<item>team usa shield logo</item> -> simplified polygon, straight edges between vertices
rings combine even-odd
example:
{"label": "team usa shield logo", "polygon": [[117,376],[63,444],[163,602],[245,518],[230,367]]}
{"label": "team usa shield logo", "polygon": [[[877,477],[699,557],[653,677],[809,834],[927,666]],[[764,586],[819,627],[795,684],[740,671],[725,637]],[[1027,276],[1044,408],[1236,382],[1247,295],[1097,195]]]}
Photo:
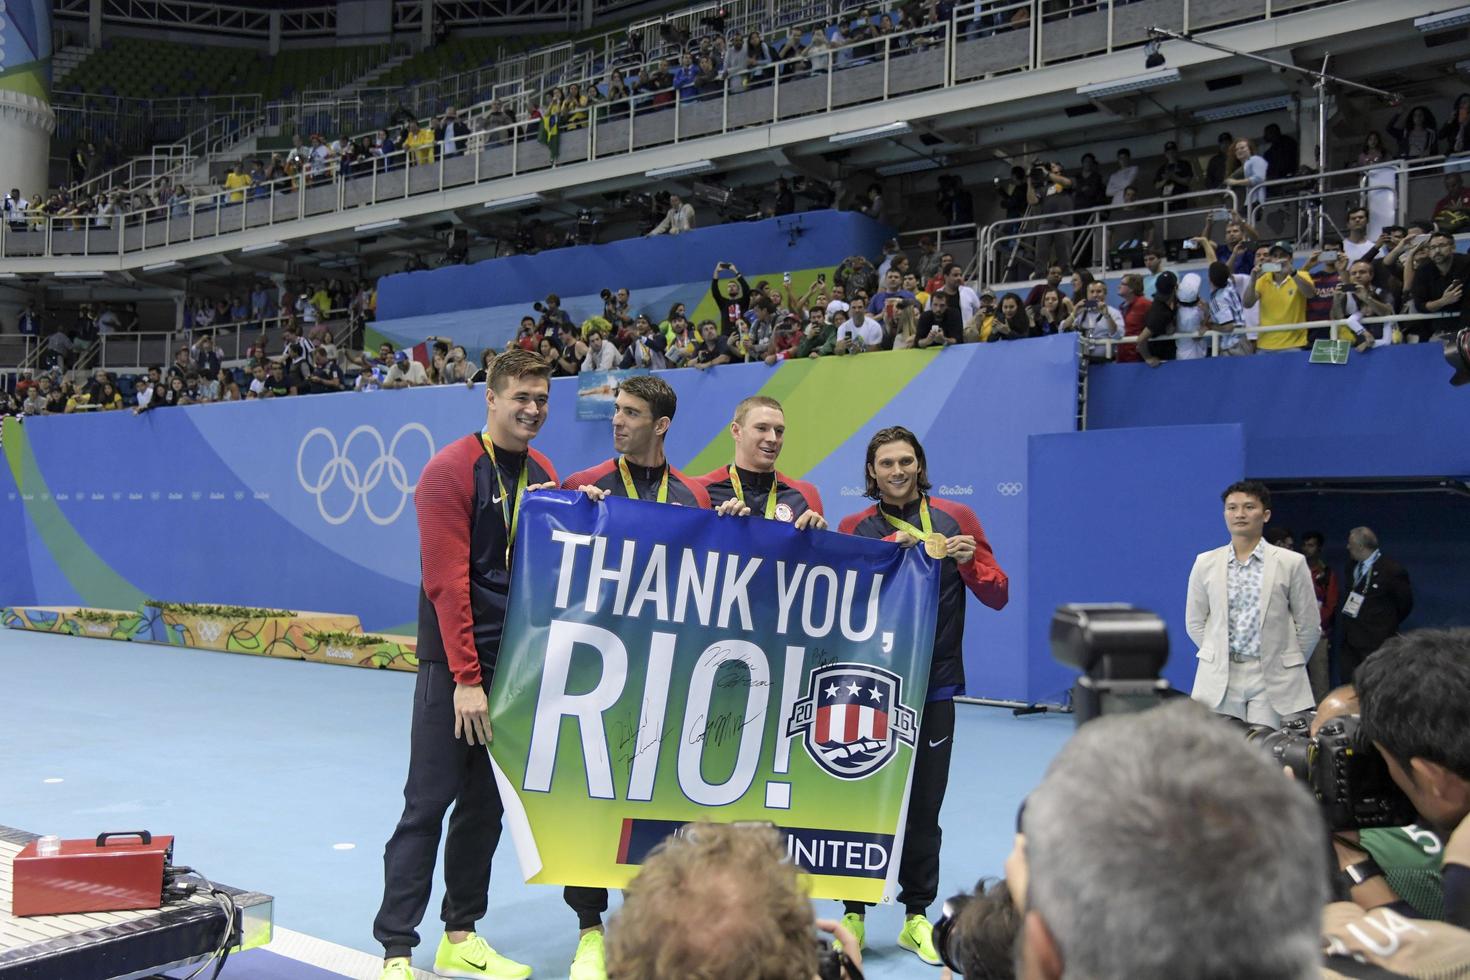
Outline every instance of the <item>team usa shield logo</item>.
{"label": "team usa shield logo", "polygon": [[806,695],[795,704],[787,728],[787,736],[804,735],[804,745],[810,757],[821,768],[839,779],[860,780],[882,769],[895,754],[900,741],[914,747],[917,739],[917,718],[915,710],[901,703],[901,677],[883,668],[857,663],[836,663],[812,669]]}

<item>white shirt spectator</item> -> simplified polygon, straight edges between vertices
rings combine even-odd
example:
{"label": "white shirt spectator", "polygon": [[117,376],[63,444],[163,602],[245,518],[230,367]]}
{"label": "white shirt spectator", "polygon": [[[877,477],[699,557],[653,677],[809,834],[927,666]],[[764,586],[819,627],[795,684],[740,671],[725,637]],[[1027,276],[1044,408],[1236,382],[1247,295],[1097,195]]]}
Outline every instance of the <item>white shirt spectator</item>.
{"label": "white shirt spectator", "polygon": [[671,206],[664,218],[649,234],[654,235],[669,234],[676,235],[692,230],[695,226],[695,213],[691,204],[683,203],[677,206]]}
{"label": "white shirt spectator", "polygon": [[618,352],[614,344],[604,339],[600,344],[589,343],[588,352],[582,363],[581,371],[608,371],[616,367],[618,360]]}
{"label": "white shirt spectator", "polygon": [[135,399],[136,403],[139,408],[147,408],[151,403],[153,396],[153,386],[145,380],[138,382],[135,391]]}
{"label": "white shirt spectator", "polygon": [[844,339],[855,337],[867,348],[875,348],[881,345],[883,338],[883,330],[880,321],[873,317],[865,315],[860,325],[857,321],[857,316],[855,315],[839,327],[836,334],[836,339],[840,341]]}
{"label": "white shirt spectator", "polygon": [[[1260,324],[1260,305],[1259,301],[1253,306],[1243,306],[1243,315],[1245,324],[1249,329],[1246,335],[1248,339],[1254,341],[1258,338],[1255,330]],[[1234,274],[1232,278],[1238,294],[1243,297],[1251,281],[1250,274]]]}
{"label": "white shirt spectator", "polygon": [[385,377],[382,386],[386,388],[397,388],[419,386],[428,386],[429,380],[425,369],[422,363],[410,358],[396,361]]}
{"label": "white shirt spectator", "polygon": [[1344,239],[1342,246],[1342,252],[1349,259],[1348,266],[1364,257],[1376,244],[1374,240],[1365,238],[1364,242],[1355,242],[1350,239]]}
{"label": "white shirt spectator", "polygon": [[1105,192],[1115,206],[1121,206],[1125,205],[1124,193],[1128,187],[1132,185],[1137,178],[1139,169],[1136,164],[1131,164],[1127,167],[1121,167],[1110,176],[1107,182]]}
{"label": "white shirt spectator", "polygon": [[30,203],[23,195],[15,196],[8,194],[4,197],[3,208],[7,218],[13,226],[23,226],[25,221],[24,214],[30,208]]}
{"label": "white shirt spectator", "polygon": [[100,334],[111,334],[117,332],[121,327],[121,323],[116,313],[112,309],[107,309],[97,318],[97,332]]}

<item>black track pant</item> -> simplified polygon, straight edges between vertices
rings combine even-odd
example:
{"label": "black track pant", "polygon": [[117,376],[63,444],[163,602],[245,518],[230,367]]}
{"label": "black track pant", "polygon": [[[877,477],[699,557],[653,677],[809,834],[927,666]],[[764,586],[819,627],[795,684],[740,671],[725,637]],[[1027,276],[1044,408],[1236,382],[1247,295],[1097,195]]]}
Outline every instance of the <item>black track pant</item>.
{"label": "black track pant", "polygon": [[595,928],[601,924],[603,915],[607,910],[609,902],[609,891],[604,888],[579,886],[565,886],[564,891],[564,901],[577,915],[580,929]]}
{"label": "black track pant", "polygon": [[[955,709],[953,699],[927,703],[919,733],[898,880],[900,887],[898,901],[903,904],[906,914],[924,914],[937,898],[942,831],[939,825],[939,815],[947,788],[955,722]],[[865,903],[845,902],[845,911],[863,913]]]}
{"label": "black track pant", "polygon": [[419,666],[414,696],[409,771],[404,790],[405,806],[399,822],[384,851],[385,885],[383,901],[374,923],[374,936],[384,947],[386,957],[408,956],[420,940],[416,929],[425,912],[431,892],[434,867],[446,810],[453,804],[445,845],[446,895],[440,912],[446,931],[471,931],[486,912],[492,858],[500,837],[503,809],[485,747],[454,738],[453,693],[456,685],[447,664],[424,660]]}

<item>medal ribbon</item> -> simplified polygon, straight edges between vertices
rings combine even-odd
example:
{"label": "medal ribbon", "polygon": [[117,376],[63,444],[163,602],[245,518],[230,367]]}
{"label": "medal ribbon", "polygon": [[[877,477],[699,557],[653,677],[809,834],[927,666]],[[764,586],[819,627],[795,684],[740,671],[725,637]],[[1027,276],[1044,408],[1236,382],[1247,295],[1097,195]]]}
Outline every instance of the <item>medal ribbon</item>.
{"label": "medal ribbon", "polygon": [[[777,501],[777,486],[778,480],[776,474],[772,472],[772,484],[765,507],[764,515],[765,519],[774,519]],[[728,469],[735,498],[740,500],[742,504],[746,503],[742,487],[736,467],[732,465]]]}
{"label": "medal ribbon", "polygon": [[[618,460],[618,466],[627,497],[631,499],[641,499],[632,478],[631,472],[625,458],[620,456]],[[669,467],[666,460],[656,498],[657,503],[667,503],[668,492]]]}
{"label": "medal ribbon", "polygon": [[926,498],[920,497],[920,519],[922,530],[914,525],[891,514],[880,506],[880,511],[887,522],[896,529],[907,533],[920,542],[926,539],[933,531],[932,523]]}
{"label": "medal ribbon", "polygon": [[501,498],[502,515],[507,529],[506,566],[508,571],[510,566],[510,554],[518,523],[519,511],[528,483],[529,458],[523,461],[513,499],[506,492],[492,440],[482,432],[480,438],[491,460]]}

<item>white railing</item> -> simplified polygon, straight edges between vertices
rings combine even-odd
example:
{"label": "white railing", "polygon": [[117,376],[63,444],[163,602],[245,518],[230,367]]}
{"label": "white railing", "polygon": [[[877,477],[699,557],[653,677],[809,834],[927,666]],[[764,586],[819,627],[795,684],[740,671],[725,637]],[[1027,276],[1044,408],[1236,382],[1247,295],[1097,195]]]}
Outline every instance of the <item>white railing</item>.
{"label": "white railing", "polygon": [[[1292,332],[1317,329],[1348,329],[1346,319],[1332,319],[1265,326],[1250,326],[1234,331],[1208,330],[1202,333],[1181,333],[1165,335],[1149,340],[1168,341],[1207,339],[1211,340],[1211,356],[1220,356],[1220,340],[1227,337],[1238,337],[1244,339],[1247,334],[1257,335],[1284,332]],[[1366,326],[1388,323],[1403,323],[1421,321],[1454,319],[1458,314],[1448,313],[1424,313],[1420,314],[1397,314],[1379,317],[1358,317],[1360,323]],[[1095,348],[1102,347],[1109,361],[1114,358],[1117,347],[1125,345],[1138,345],[1139,336],[1129,336],[1121,338],[1094,338],[1082,336],[1082,342]],[[1305,352],[1308,347],[1296,348]]]}

